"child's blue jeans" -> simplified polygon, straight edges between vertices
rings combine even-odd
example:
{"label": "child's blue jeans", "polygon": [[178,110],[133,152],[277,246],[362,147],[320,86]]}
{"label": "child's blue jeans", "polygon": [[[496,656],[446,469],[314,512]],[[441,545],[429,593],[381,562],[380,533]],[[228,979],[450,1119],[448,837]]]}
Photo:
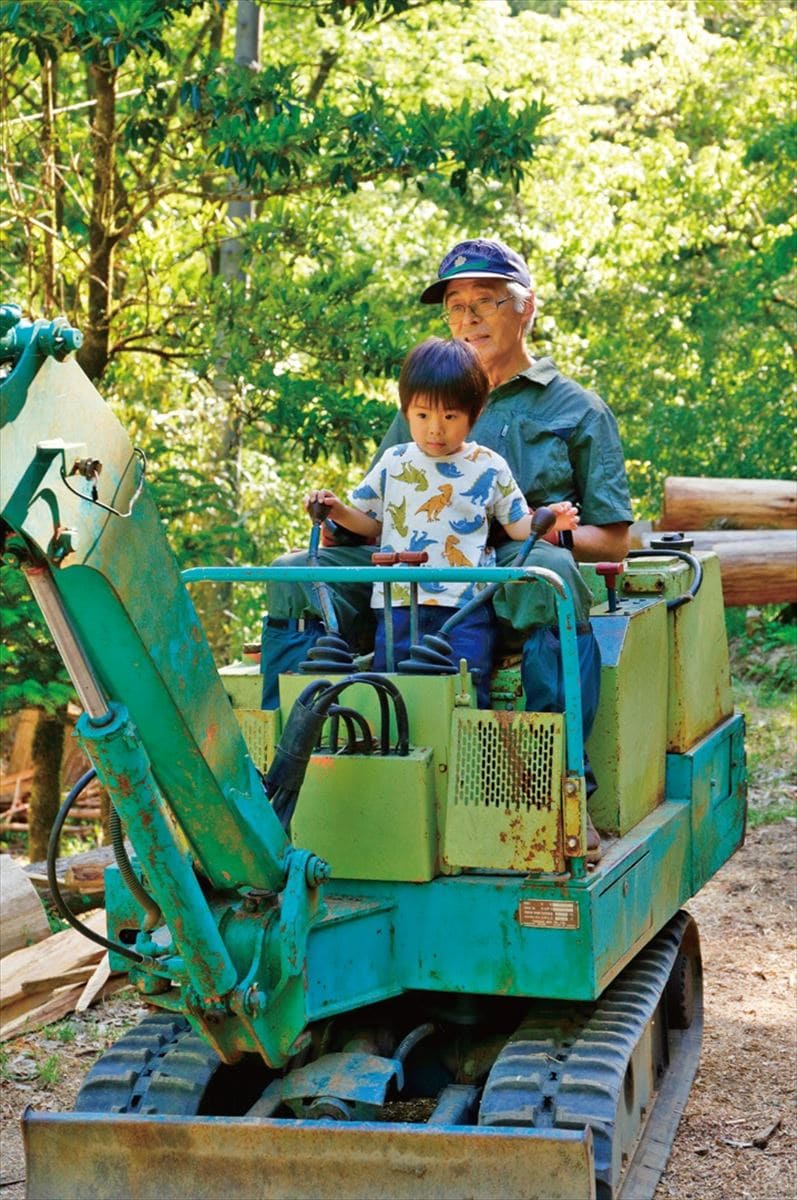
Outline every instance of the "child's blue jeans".
{"label": "child's blue jeans", "polygon": [[[465,658],[474,677],[478,707],[489,708],[491,677],[495,639],[495,619],[490,605],[483,605],[467,616],[445,636],[452,648],[452,663],[457,667],[461,658]],[[452,607],[439,605],[419,604],[418,609],[418,639],[421,643],[425,634],[437,634],[444,623],[459,610]],[[410,641],[409,633],[410,613],[409,607],[394,607],[392,611],[393,620],[394,658],[396,666],[409,657]],[[384,614],[383,610],[377,610],[377,625],[374,651],[373,670],[378,672],[386,670]]]}

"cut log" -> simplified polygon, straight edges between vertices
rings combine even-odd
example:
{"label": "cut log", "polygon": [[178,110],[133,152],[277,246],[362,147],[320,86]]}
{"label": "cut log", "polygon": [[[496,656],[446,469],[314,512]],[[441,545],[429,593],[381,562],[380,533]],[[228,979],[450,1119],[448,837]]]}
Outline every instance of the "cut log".
{"label": "cut log", "polygon": [[18,863],[9,855],[0,855],[0,911],[2,919],[0,926],[0,955],[5,956],[24,947],[38,943],[50,936],[51,930],[44,907],[36,890]]}
{"label": "cut log", "polygon": [[[104,896],[104,869],[116,860],[112,846],[103,846],[73,855],[57,858],[56,863],[56,873],[62,895],[69,906],[79,905],[82,911],[101,902]],[[39,893],[46,901],[50,896],[46,862],[36,862],[24,867],[25,872]],[[128,854],[134,853],[130,843],[126,842]],[[86,904],[85,899],[91,897],[92,904]]]}
{"label": "cut log", "polygon": [[[718,531],[700,530],[685,532],[685,537],[693,541],[695,551],[713,550],[719,556],[724,603],[726,607],[768,604],[787,604],[797,602],[797,531],[778,530],[740,531]],[[656,532],[638,531],[631,538],[644,548],[659,536]]]}
{"label": "cut log", "polygon": [[657,528],[667,531],[694,529],[769,529],[794,530],[797,525],[797,482],[777,480],[704,478],[700,477],[669,477],[665,479],[663,513]]}

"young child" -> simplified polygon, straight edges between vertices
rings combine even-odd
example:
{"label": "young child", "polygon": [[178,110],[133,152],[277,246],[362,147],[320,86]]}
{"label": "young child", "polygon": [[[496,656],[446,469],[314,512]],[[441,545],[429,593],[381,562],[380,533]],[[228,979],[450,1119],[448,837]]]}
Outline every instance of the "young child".
{"label": "young child", "polygon": [[[466,439],[486,402],[490,384],[476,352],[466,342],[432,337],[414,348],[404,362],[399,381],[400,401],[413,441],[387,449],[352,493],[349,506],[327,489],[310,492],[304,507],[316,499],[330,506],[329,517],[341,526],[366,537],[379,537],[381,551],[426,550],[430,567],[492,566],[494,554],[487,544],[491,519],[499,521],[510,538],[522,543],[529,536],[532,513],[505,460],[494,451]],[[476,678],[479,707],[487,707],[495,636],[492,607],[486,603],[453,628],[448,636],[456,661],[465,657]],[[428,582],[419,584],[418,636],[435,632],[485,584]],[[395,662],[409,657],[409,587],[392,586]],[[375,583],[371,603],[378,612],[373,670],[385,670],[383,585]],[[550,505],[557,517],[555,531],[576,528],[580,519],[576,508],[567,501]]]}

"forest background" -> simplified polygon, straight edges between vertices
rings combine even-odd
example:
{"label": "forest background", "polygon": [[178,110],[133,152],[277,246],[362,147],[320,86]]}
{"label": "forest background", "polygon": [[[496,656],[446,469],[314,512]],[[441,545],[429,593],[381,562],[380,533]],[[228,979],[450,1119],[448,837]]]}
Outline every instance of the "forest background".
{"label": "forest background", "polygon": [[[394,412],[399,365],[412,343],[444,328],[437,311],[416,302],[447,248],[465,236],[497,236],[514,246],[530,263],[540,308],[532,348],[608,400],[621,426],[637,519],[657,515],[667,474],[785,478],[794,476],[795,226],[795,5],[783,0],[262,0],[4,0],[0,4],[0,240],[0,300],[19,302],[30,317],[64,315],[85,334],[78,360],[147,455],[151,483],[180,565],[261,563],[308,540],[301,498],[309,483],[344,488],[366,465]],[[0,609],[5,631],[3,711],[35,704],[58,725],[71,691],[15,570],[3,567]],[[227,658],[258,632],[264,597],[244,587],[196,593],[216,654]]]}

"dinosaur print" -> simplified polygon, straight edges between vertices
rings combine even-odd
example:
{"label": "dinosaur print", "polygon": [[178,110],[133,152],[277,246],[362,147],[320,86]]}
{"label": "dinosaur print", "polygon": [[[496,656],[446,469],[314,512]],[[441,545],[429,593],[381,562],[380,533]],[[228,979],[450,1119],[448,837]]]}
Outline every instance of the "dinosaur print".
{"label": "dinosaur print", "polygon": [[464,456],[469,461],[476,461],[483,456],[492,457],[492,451],[486,447],[478,445],[476,445],[472,451]]}
{"label": "dinosaur print", "polygon": [[476,502],[485,504],[489,498],[494,480],[499,473],[496,468],[488,468],[479,475],[468,491],[462,493],[463,497],[469,498]]}
{"label": "dinosaur print", "polygon": [[527,502],[516,499],[512,503],[508,517],[508,523],[511,524],[519,520],[528,515],[528,507]]}
{"label": "dinosaur print", "polygon": [[439,495],[431,497],[416,510],[416,515],[425,512],[429,521],[439,520],[441,512],[450,504],[453,493],[453,487],[449,484],[442,484],[438,488]]}
{"label": "dinosaur print", "polygon": [[442,475],[448,478],[462,478],[464,474],[455,463],[438,463],[434,463],[437,471]]}
{"label": "dinosaur print", "polygon": [[428,489],[428,480],[424,471],[410,463],[405,463],[400,472],[390,477],[400,482],[412,485],[418,490],[421,491]]}
{"label": "dinosaur print", "polygon": [[407,548],[411,551],[421,551],[432,545],[436,545],[439,540],[429,536],[427,533],[421,530],[413,530],[411,535],[409,544]]}
{"label": "dinosaur print", "polygon": [[369,485],[364,483],[351,492],[352,499],[359,500],[375,499],[378,498],[378,493]]}
{"label": "dinosaur print", "polygon": [[478,513],[475,517],[470,520],[465,519],[449,522],[449,526],[454,533],[462,535],[467,535],[476,531],[484,524],[485,518],[482,513]]}
{"label": "dinosaur print", "polygon": [[407,500],[405,495],[400,504],[390,503],[387,505],[387,509],[390,514],[393,524],[398,533],[401,538],[406,538],[408,533],[406,517]]}
{"label": "dinosaur print", "polygon": [[451,567],[470,567],[475,565],[458,549],[460,538],[451,533],[446,539],[443,554]]}

